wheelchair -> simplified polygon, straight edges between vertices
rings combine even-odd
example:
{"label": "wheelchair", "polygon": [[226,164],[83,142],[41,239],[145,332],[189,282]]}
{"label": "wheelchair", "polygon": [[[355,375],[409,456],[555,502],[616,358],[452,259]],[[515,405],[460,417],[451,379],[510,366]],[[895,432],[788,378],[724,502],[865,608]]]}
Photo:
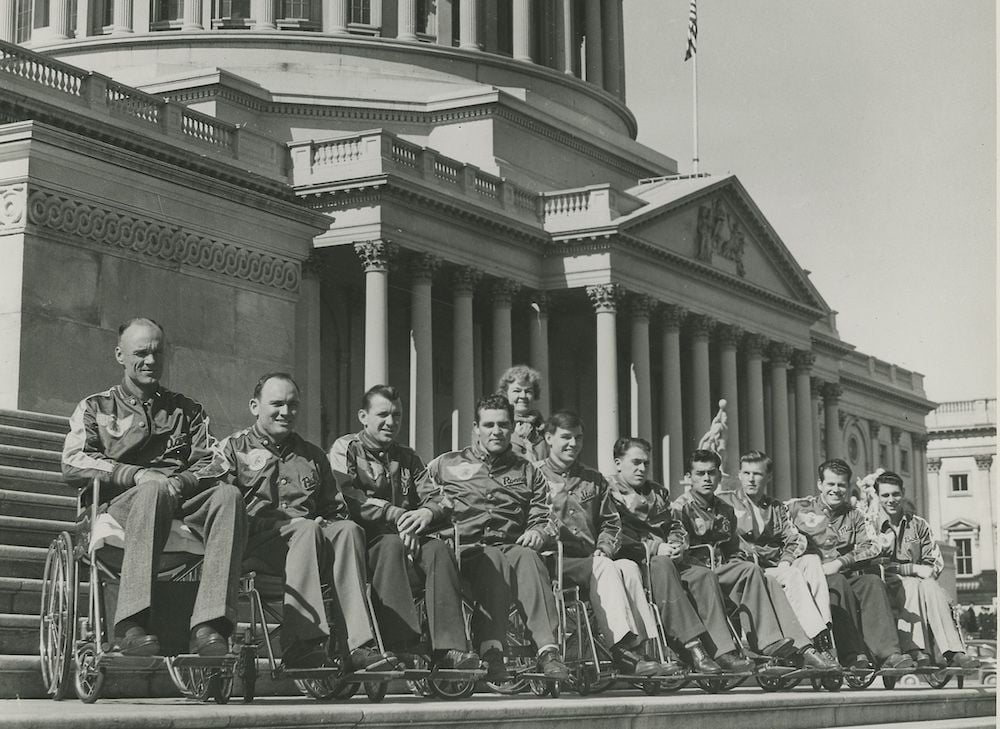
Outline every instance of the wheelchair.
{"label": "wheelchair", "polygon": [[[735,642],[740,645],[744,653],[755,665],[754,673],[734,676],[717,676],[701,677],[697,679],[698,685],[710,694],[730,690],[740,685],[752,676],[759,687],[766,692],[774,692],[794,689],[804,680],[809,680],[814,690],[824,689],[833,692],[839,691],[847,678],[847,671],[830,671],[792,666],[780,659],[776,659],[757,653],[750,649],[739,628],[739,621],[734,618],[738,610],[734,610],[727,614],[727,623]],[[708,563],[713,569],[723,562],[714,544],[690,545],[689,550],[707,550]]]}
{"label": "wheelchair", "polygon": [[68,697],[71,677],[77,697],[86,704],[99,700],[107,678],[116,674],[152,673],[164,667],[179,691],[188,698],[225,704],[231,696],[238,660],[233,653],[218,657],[203,657],[187,652],[188,621],[195,600],[203,555],[201,540],[181,522],[174,521],[160,564],[150,616],[151,625],[160,638],[164,656],[126,656],[114,650],[113,618],[120,578],[119,569],[125,531],[109,514],[100,512],[102,480],[97,479],[78,493],[76,536],[64,530],[50,543],[44,568],[41,595],[39,647],[42,678],[47,692],[55,701]]}

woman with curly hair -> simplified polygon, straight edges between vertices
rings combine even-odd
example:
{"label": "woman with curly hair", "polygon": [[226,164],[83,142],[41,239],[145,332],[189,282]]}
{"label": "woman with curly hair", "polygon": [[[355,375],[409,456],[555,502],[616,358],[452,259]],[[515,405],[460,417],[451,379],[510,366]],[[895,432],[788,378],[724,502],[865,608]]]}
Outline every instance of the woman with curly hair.
{"label": "woman with curly hair", "polygon": [[541,375],[537,370],[521,363],[508,368],[499,379],[496,392],[506,398],[514,408],[515,428],[512,437],[512,451],[534,463],[543,460],[549,452],[542,431],[543,415],[531,405],[540,397]]}

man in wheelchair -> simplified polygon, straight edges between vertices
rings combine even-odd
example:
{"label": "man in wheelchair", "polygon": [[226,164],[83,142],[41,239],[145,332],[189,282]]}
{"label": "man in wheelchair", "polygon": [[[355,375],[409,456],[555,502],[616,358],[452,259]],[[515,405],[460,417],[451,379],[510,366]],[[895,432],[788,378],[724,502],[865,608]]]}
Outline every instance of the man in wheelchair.
{"label": "man in wheelchair", "polygon": [[885,580],[898,620],[901,646],[921,667],[932,664],[926,632],[930,631],[938,650],[949,666],[964,669],[979,668],[979,660],[967,655],[953,617],[949,598],[936,579],[944,567],[943,560],[929,524],[922,518],[904,509],[904,488],[902,478],[896,473],[886,471],[877,476],[874,485],[879,506],[868,515],[878,536],[881,553],[875,560],[884,570]]}
{"label": "man in wheelchair", "polygon": [[331,665],[327,644],[331,635],[321,587],[324,582],[333,588],[333,616],[339,635],[345,637],[352,670],[378,670],[395,664],[395,658],[376,649],[375,630],[367,599],[364,531],[350,517],[323,449],[302,439],[294,430],[299,406],[299,389],[289,374],[279,372],[262,375],[256,385],[249,405],[255,424],[216,443],[211,461],[198,475],[206,483],[233,484],[242,493],[249,519],[249,533],[244,563],[269,574],[284,575],[282,635],[282,664],[287,669],[323,668]]}
{"label": "man in wheelchair", "polygon": [[468,651],[458,570],[452,551],[444,540],[420,538],[414,531],[429,520],[430,511],[420,509],[417,482],[426,468],[414,450],[395,442],[403,414],[401,400],[396,387],[376,384],[364,394],[358,416],[363,427],[360,432],[343,436],[334,442],[329,454],[331,465],[352,513],[365,530],[375,613],[387,647],[398,656],[417,652],[422,631],[411,586],[411,577],[423,585],[433,668],[477,670],[481,664],[478,655]]}
{"label": "man in wheelchair", "polygon": [[190,650],[204,656],[225,655],[229,649],[227,638],[235,622],[241,555],[246,539],[246,517],[239,491],[230,484],[204,484],[195,474],[211,459],[209,419],[200,403],[160,386],[164,360],[165,339],[163,329],[151,319],[136,318],[121,324],[115,355],[125,374],[122,383],[83,399],[72,414],[62,457],[62,470],[67,481],[82,488],[97,478],[103,480],[102,497],[109,497],[105,509],[124,529],[124,547],[115,620],[116,647],[127,656],[147,656],[160,654],[160,641],[150,630],[153,585],[173,518],[179,518],[205,542],[205,557],[191,621]]}
{"label": "man in wheelchair", "polygon": [[[638,564],[626,559],[615,559],[621,545],[622,535],[621,519],[609,493],[607,481],[596,471],[578,462],[583,436],[582,420],[575,412],[561,410],[552,414],[543,428],[549,456],[537,463],[549,484],[553,515],[563,546],[562,576],[569,582],[587,590],[597,625],[609,649],[616,668],[625,675],[671,675],[682,670],[676,663],[658,661],[656,621],[646,597]],[[694,623],[701,624],[694,614]]]}
{"label": "man in wheelchair", "polygon": [[445,527],[450,518],[458,527],[461,573],[471,584],[473,595],[482,609],[474,616],[473,631],[479,642],[480,654],[487,665],[487,681],[501,681],[507,674],[503,653],[510,605],[515,598],[524,610],[526,626],[537,649],[537,670],[549,679],[565,680],[570,674],[560,657],[557,639],[558,620],[556,605],[547,570],[538,552],[553,541],[556,533],[550,519],[548,485],[539,469],[510,450],[514,422],[513,408],[505,396],[491,395],[476,402],[473,445],[462,450],[442,454],[430,462],[419,484],[422,500],[421,521],[412,528],[416,534],[428,528]]}
{"label": "man in wheelchair", "polygon": [[724,600],[716,575],[705,566],[680,563],[688,544],[687,532],[672,512],[667,488],[646,478],[651,456],[651,444],[642,438],[626,437],[615,442],[613,454],[616,472],[609,480],[611,495],[621,516],[623,528],[621,554],[638,563],[648,563],[651,594],[660,612],[663,628],[668,637],[682,645],[693,670],[699,674],[738,673],[750,672],[752,666],[735,643],[727,621]]}

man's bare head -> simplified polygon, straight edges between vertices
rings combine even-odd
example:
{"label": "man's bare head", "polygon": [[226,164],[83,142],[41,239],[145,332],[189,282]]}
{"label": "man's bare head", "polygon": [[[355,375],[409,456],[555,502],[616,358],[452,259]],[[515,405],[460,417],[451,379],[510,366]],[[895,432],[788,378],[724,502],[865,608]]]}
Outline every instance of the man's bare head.
{"label": "man's bare head", "polygon": [[139,392],[150,393],[156,390],[163,373],[165,337],[162,327],[152,319],[137,317],[124,322],[118,329],[119,335],[118,344],[115,350],[116,361],[123,367],[125,377]]}

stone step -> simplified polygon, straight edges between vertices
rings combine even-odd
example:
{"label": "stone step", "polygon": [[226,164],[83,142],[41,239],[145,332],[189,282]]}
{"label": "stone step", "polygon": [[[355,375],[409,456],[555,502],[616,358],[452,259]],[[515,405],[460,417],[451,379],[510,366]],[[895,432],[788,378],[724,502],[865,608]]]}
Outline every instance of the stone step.
{"label": "stone step", "polygon": [[66,484],[60,473],[46,470],[0,465],[0,489],[23,491],[71,496],[76,496],[76,489]]}
{"label": "stone step", "polygon": [[71,521],[20,517],[14,516],[0,515],[0,541],[3,545],[24,546],[47,547],[55,536],[62,531],[74,532],[75,523]]}
{"label": "stone step", "polygon": [[59,416],[29,411],[0,409],[0,425],[5,425],[28,429],[37,430],[64,435],[69,431],[69,416]]}
{"label": "stone step", "polygon": [[[40,611],[42,580],[37,578],[0,577],[0,613],[5,613],[29,615],[38,615]],[[86,581],[81,583],[82,591],[82,598],[86,599],[89,593],[89,587]],[[86,579],[87,576],[85,572],[82,576]]]}
{"label": "stone step", "polygon": [[15,426],[0,424],[0,444],[44,449],[52,452],[61,453],[64,441],[64,434]]}
{"label": "stone step", "polygon": [[36,547],[4,544],[0,544],[0,576],[18,578],[28,578],[41,579],[43,572],[48,547]]}
{"label": "stone step", "polygon": [[0,445],[0,465],[40,470],[61,473],[61,452],[41,449],[36,447],[29,447],[9,445]]}
{"label": "stone step", "polygon": [[39,627],[40,619],[36,609],[36,614],[0,614],[0,645],[5,653],[19,655],[37,655],[39,648]]}
{"label": "stone step", "polygon": [[0,489],[0,514],[8,516],[66,520],[75,520],[77,511],[77,500],[71,496],[67,496]]}

